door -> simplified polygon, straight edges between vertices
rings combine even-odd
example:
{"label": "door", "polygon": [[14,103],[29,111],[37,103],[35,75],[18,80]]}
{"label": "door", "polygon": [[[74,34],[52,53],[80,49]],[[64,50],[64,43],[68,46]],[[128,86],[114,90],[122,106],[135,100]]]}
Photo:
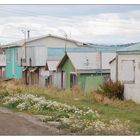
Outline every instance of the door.
{"label": "door", "polygon": [[75,74],[70,74],[70,88],[72,88],[76,86],[77,84],[77,75]]}

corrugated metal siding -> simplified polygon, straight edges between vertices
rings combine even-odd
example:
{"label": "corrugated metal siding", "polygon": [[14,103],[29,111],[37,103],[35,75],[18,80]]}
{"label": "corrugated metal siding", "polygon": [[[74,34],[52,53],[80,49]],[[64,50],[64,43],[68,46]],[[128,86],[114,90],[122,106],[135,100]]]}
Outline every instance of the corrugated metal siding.
{"label": "corrugated metal siding", "polygon": [[109,62],[116,57],[116,53],[104,53],[106,52],[102,53],[102,68],[105,69],[110,69],[110,67]]}
{"label": "corrugated metal siding", "polygon": [[46,65],[47,55],[47,48],[43,46],[42,47],[40,46],[38,47],[27,47],[26,52],[27,52],[26,56],[27,60],[27,66],[30,66],[30,57],[31,59],[31,66],[45,66]]}
{"label": "corrugated metal siding", "polygon": [[27,47],[26,50],[26,65],[29,66],[30,66],[30,57],[31,59],[31,66],[35,66],[35,56],[34,47]]}
{"label": "corrugated metal siding", "polygon": [[68,58],[63,66],[63,68],[62,68],[65,73],[65,82],[64,80],[65,86],[66,88],[70,88],[70,72],[74,72],[75,71],[73,66],[69,59]]}
{"label": "corrugated metal siding", "polygon": [[6,55],[4,54],[0,54],[0,66],[6,66]]}
{"label": "corrugated metal siding", "polygon": [[60,88],[61,88],[61,72],[54,72],[52,76],[52,83],[53,87]]}
{"label": "corrugated metal siding", "polygon": [[[53,58],[62,58],[64,56],[65,52],[65,48],[60,48],[62,47],[58,48],[50,48],[49,46],[48,51],[48,58],[52,59]],[[74,47],[76,48],[66,48],[66,51],[69,52],[91,52],[91,51],[95,52],[96,50],[92,48],[76,47],[78,48]]]}
{"label": "corrugated metal siding", "polygon": [[[97,70],[101,68],[105,70],[108,69],[110,69],[109,63],[116,55],[116,53],[109,53],[101,52],[103,53],[97,52],[86,52],[88,53],[82,52],[76,52],[72,53],[67,53],[67,54],[75,68],[78,70]],[[101,66],[102,64],[102,68]]]}
{"label": "corrugated metal siding", "polygon": [[[98,51],[104,52],[108,52],[113,53],[114,51],[114,54],[116,50],[115,46],[114,48],[112,47],[111,46],[109,50],[108,47],[98,47],[94,48],[86,47],[74,47],[76,48],[72,47],[74,48],[68,48],[67,46],[66,51],[69,52],[98,52],[96,51],[100,52]],[[63,47],[64,48],[60,47],[56,48],[52,48],[48,47],[48,58],[62,58],[65,52],[65,48]]]}
{"label": "corrugated metal siding", "polygon": [[[21,66],[21,59],[25,59],[25,47],[19,47],[18,49],[17,47],[18,54],[17,58],[18,56],[18,59],[17,62],[18,60],[17,65],[20,66]],[[24,64],[22,61],[22,66]]]}
{"label": "corrugated metal siding", "polygon": [[45,70],[45,67],[41,67],[40,69],[39,67],[39,85],[41,86],[45,86],[45,81],[49,74],[49,72]]}
{"label": "corrugated metal siding", "polygon": [[18,66],[17,53],[17,47],[13,48],[14,47],[5,49],[6,57],[6,78],[22,78],[22,67]]}
{"label": "corrugated metal siding", "polygon": [[45,47],[36,47],[34,48],[35,56],[35,66],[45,66],[46,65],[47,55],[47,48]]}

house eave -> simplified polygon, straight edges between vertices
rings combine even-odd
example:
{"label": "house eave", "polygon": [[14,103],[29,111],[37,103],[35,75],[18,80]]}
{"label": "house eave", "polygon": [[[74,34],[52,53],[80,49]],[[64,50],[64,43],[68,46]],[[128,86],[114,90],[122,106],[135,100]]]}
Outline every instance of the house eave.
{"label": "house eave", "polygon": [[99,70],[94,69],[92,70],[77,70],[77,73],[82,74],[99,74],[104,73],[102,74],[109,73],[110,73],[110,69],[103,69],[99,71]]}
{"label": "house eave", "polygon": [[120,55],[134,55],[132,54],[136,55],[140,55],[140,51],[121,51],[123,52],[119,51],[121,52],[116,52]]}

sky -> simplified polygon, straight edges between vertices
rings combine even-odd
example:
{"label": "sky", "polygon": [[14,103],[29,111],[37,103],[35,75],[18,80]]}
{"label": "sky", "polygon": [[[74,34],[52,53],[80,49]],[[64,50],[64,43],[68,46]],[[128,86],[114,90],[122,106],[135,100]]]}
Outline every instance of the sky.
{"label": "sky", "polygon": [[122,44],[136,42],[140,42],[140,5],[0,5],[0,44],[4,44],[19,40],[24,39],[24,35],[23,30],[30,30],[30,37],[34,37],[49,34],[59,35],[63,37],[67,34],[68,38],[74,39],[79,41],[98,44]]}

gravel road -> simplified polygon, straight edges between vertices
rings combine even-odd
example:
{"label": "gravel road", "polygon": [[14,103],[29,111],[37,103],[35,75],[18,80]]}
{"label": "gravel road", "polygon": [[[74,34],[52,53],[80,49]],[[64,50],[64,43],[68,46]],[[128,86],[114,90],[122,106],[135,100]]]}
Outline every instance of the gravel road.
{"label": "gravel road", "polygon": [[44,123],[39,121],[37,118],[29,114],[25,113],[23,113],[13,112],[5,108],[1,108],[0,106],[0,135],[67,135],[67,133],[61,130],[56,129],[55,127],[47,126],[48,125]]}

